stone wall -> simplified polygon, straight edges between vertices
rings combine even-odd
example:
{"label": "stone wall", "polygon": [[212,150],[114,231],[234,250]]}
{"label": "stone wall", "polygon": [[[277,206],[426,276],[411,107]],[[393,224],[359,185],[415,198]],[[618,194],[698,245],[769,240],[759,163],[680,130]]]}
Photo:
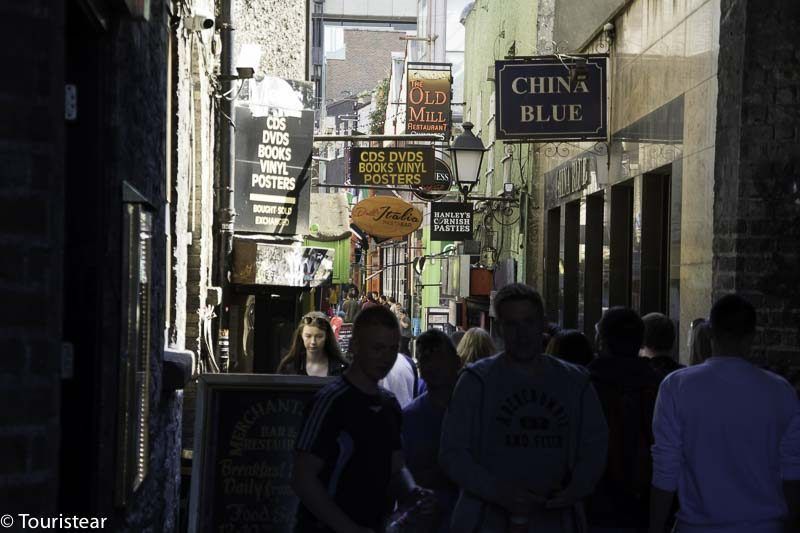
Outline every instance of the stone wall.
{"label": "stone wall", "polygon": [[298,80],[307,80],[307,54],[309,23],[308,0],[232,0],[234,4],[233,16],[235,49],[234,62],[237,58],[242,45],[248,43],[260,45],[262,53],[259,70],[269,75]]}
{"label": "stone wall", "polygon": [[[173,196],[174,222],[172,250],[176,280],[171,301],[175,316],[173,345],[180,349],[190,349],[198,358],[201,353],[201,332],[199,312],[206,304],[206,288],[211,285],[211,265],[213,256],[214,176],[214,142],[215,112],[210,74],[214,74],[218,61],[212,50],[212,42],[215,38],[214,31],[190,32],[181,23],[176,30],[177,61],[176,96],[176,137],[177,163],[173,181]],[[213,13],[212,0],[195,0],[190,10],[196,13]]]}
{"label": "stone wall", "polygon": [[0,297],[3,303],[0,313],[0,458],[0,498],[3,513],[25,512],[47,514],[55,511],[58,491],[58,442],[59,428],[61,355],[64,167],[64,56],[53,51],[64,49],[64,3],[40,0],[25,2],[2,2],[0,13],[8,23],[6,33],[10,44],[2,48],[7,71],[0,82],[0,184]]}
{"label": "stone wall", "polygon": [[722,0],[721,9],[717,143],[714,195],[713,290],[715,296],[734,291],[748,298],[759,310],[755,354],[759,361],[777,369],[791,378],[795,378],[800,364],[800,133],[800,71],[798,67],[800,40],[796,25],[800,17],[800,4],[793,0]]}

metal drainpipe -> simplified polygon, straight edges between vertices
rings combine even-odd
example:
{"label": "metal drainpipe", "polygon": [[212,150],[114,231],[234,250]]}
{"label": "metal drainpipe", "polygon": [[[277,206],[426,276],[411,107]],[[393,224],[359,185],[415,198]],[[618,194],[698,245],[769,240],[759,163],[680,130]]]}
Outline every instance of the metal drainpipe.
{"label": "metal drainpipe", "polygon": [[[217,250],[217,261],[218,283],[222,290],[222,298],[219,310],[217,346],[217,356],[221,372],[227,372],[228,368],[227,354],[228,350],[229,314],[230,297],[229,274],[236,213],[234,199],[234,148],[235,134],[233,120],[233,101],[223,96],[220,100],[218,122],[220,130],[219,141],[219,168],[217,224],[218,245]],[[234,40],[232,22],[232,0],[221,0],[220,31],[221,47],[220,72],[222,76],[233,75]],[[231,91],[233,80],[221,80],[221,90],[223,95]]]}

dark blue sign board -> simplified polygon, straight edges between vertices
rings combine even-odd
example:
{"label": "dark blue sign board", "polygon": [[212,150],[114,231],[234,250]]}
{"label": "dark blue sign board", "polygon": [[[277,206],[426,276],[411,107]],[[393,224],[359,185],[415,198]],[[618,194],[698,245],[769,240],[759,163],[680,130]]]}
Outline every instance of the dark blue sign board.
{"label": "dark blue sign board", "polygon": [[[544,56],[514,60],[495,61],[496,105],[496,138],[537,142],[545,142],[569,140],[607,140],[607,56],[599,53],[577,56]],[[575,57],[586,58],[585,67],[579,65]],[[573,73],[577,65],[577,77]]]}

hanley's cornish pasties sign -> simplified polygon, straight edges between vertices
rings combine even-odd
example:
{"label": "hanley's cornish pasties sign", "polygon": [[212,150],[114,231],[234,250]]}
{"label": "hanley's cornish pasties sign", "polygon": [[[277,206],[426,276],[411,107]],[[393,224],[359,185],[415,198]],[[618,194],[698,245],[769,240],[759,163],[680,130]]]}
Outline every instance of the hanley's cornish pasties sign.
{"label": "hanley's cornish pasties sign", "polygon": [[369,235],[378,238],[388,238],[401,237],[411,233],[421,226],[422,220],[422,213],[410,204],[399,198],[392,196],[375,196],[363,200],[354,206],[352,213],[352,222]]}
{"label": "hanley's cornish pasties sign", "polygon": [[472,219],[473,207],[471,203],[448,202],[435,202],[431,204],[431,228],[430,237],[432,241],[450,241],[471,240],[473,236]]}
{"label": "hanley's cornish pasties sign", "polygon": [[592,54],[575,57],[544,56],[519,60],[495,61],[496,103],[496,139],[515,139],[543,142],[567,140],[605,140],[607,136],[607,96],[606,75],[607,55]]}

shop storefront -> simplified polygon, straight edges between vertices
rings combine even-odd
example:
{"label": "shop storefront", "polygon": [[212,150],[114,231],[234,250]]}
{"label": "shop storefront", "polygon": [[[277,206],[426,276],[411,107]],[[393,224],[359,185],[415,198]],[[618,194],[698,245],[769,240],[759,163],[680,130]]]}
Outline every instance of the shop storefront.
{"label": "shop storefront", "polygon": [[544,220],[543,287],[549,318],[565,327],[580,329],[593,337],[595,324],[606,307],[626,304],[642,314],[657,311],[670,316],[680,328],[678,347],[684,347],[690,320],[707,315],[712,301],[712,268],[717,92],[717,62],[720,18],[718,2],[704,1],[692,11],[673,9],[657,20],[649,16],[646,2],[631,2],[610,20],[612,31],[598,30],[582,49],[608,53],[608,139],[599,142],[574,140],[536,145]]}
{"label": "shop storefront", "polygon": [[544,288],[548,318],[564,327],[581,330],[591,338],[604,309],[613,306],[628,306],[643,314],[660,311],[680,323],[681,188],[682,182],[681,140],[682,98],[678,98],[616,135],[617,139],[627,137],[640,128],[650,131],[652,142],[658,136],[664,143],[649,142],[643,155],[649,159],[646,172],[631,157],[632,148],[640,144],[635,141],[620,141],[611,144],[611,155],[606,153],[607,145],[600,144],[559,164],[544,174],[545,240]]}

